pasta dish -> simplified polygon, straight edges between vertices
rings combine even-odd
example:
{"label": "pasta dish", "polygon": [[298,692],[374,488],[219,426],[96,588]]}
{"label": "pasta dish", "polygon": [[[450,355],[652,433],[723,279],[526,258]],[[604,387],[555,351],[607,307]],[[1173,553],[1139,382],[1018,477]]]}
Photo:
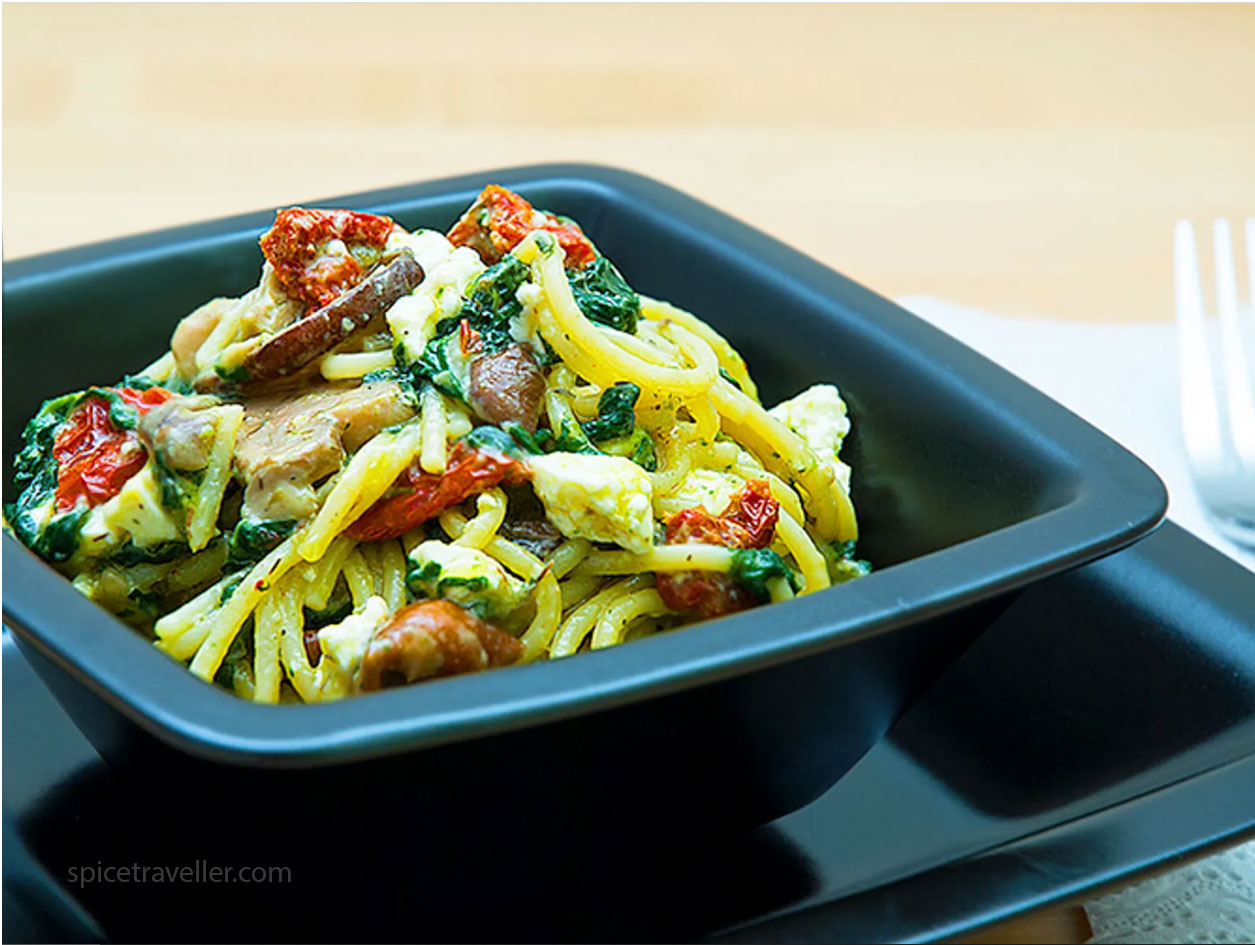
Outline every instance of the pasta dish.
{"label": "pasta dish", "polygon": [[854,556],[857,527],[841,446],[851,426],[838,388],[822,383],[767,409],[741,356],[716,330],[691,313],[637,293],[574,221],[536,208],[504,187],[488,186],[448,233],[406,229],[388,217],[345,210],[284,209],[259,241],[264,259],[258,284],[240,298],[214,298],[177,323],[167,353],[136,375],[48,400],[26,427],[14,472],[17,500],[5,508],[5,526],[85,595],[135,627],[199,678],[261,703],[325,701],[422,680],[574,655],[830,587],[871,570]]}

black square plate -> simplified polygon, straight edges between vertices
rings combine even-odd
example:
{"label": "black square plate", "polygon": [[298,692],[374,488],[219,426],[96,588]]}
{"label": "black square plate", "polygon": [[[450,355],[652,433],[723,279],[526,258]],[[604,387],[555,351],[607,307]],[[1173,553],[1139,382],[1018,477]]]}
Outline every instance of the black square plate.
{"label": "black square plate", "polygon": [[[661,184],[621,170],[562,165],[512,169],[315,202],[389,214],[408,227],[447,228],[485,182],[512,186],[538,205],[576,218],[639,291],[690,309],[713,324],[744,354],[768,404],[819,381],[836,382],[849,404],[854,426],[842,455],[853,467],[853,496],[861,520],[860,554],[877,566],[870,577],[817,594],[578,658],[409,687],[328,706],[257,706],[202,684],[68,587],[62,578],[6,536],[4,617],[23,641],[75,681],[57,685],[59,694],[106,754],[132,739],[139,727],[166,744],[216,762],[270,768],[313,766],[406,753],[444,743],[502,734],[545,721],[614,720],[636,768],[693,788],[678,804],[698,803],[707,784],[699,773],[735,770],[773,783],[746,785],[739,802],[765,816],[813,798],[876,741],[920,689],[971,640],[961,631],[922,631],[923,623],[1118,549],[1154,528],[1165,510],[1166,494],[1154,473],[1124,449],[1025,383],[892,303],[767,236]],[[268,211],[6,263],[4,293],[4,442],[8,470],[24,423],[45,397],[115,379],[161,353],[177,320],[210,296],[240,294],[255,282],[260,260],[257,238],[273,219]],[[587,758],[599,734],[566,731],[552,751]],[[832,722],[850,733],[844,750],[833,752]],[[664,713],[646,740],[638,734],[649,712]],[[819,759],[805,739],[811,731],[827,748]],[[689,761],[696,738],[710,756]]]}

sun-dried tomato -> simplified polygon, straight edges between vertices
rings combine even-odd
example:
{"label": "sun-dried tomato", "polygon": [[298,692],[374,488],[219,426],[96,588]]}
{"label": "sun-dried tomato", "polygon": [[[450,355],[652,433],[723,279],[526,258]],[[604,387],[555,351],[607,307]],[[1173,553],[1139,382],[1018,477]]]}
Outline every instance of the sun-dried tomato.
{"label": "sun-dried tomato", "polygon": [[[294,207],[277,212],[274,224],[260,239],[262,251],[274,268],[276,277],[288,295],[306,303],[313,309],[326,305],[344,291],[361,281],[366,268],[353,250],[368,249],[367,255],[377,255],[386,244],[395,224],[389,217],[344,210],[323,210]],[[328,252],[328,244],[334,240],[342,241],[346,249],[342,252]]]}
{"label": "sun-dried tomato", "polygon": [[[700,506],[686,509],[668,518],[665,541],[669,544],[700,543],[721,545],[734,548],[765,548],[771,543],[779,514],[779,504],[771,495],[767,480],[750,480],[731,499],[723,513],[715,517]],[[672,572],[658,572],[656,578],[657,591],[671,610],[694,612],[704,618],[712,618],[752,607],[758,602],[756,596],[728,574],[696,570]]]}
{"label": "sun-dried tomato", "polygon": [[543,230],[555,236],[565,253],[565,265],[569,268],[581,268],[597,257],[591,243],[575,223],[536,209],[523,197],[501,186],[489,184],[480,194],[476,201],[450,231],[447,238],[456,245],[465,245],[475,249],[488,264],[494,263],[520,243],[528,234],[536,230]]}
{"label": "sun-dried tomato", "polygon": [[467,499],[503,482],[514,484],[526,481],[526,472],[520,462],[501,455],[472,448],[459,441],[449,454],[446,471],[442,474],[423,473],[416,461],[394,484],[394,494],[383,496],[345,531],[362,542],[397,537]]}
{"label": "sun-dried tomato", "polygon": [[[57,464],[57,485],[55,491],[56,512],[69,512],[84,500],[89,508],[99,505],[118,494],[127,480],[144,466],[148,456],[134,431],[118,428],[110,419],[110,402],[104,395],[90,395],[74,408],[59,429],[54,440],[53,457]],[[136,409],[140,415],[174,395],[163,387],[146,389],[118,388],[112,391],[122,402]]]}

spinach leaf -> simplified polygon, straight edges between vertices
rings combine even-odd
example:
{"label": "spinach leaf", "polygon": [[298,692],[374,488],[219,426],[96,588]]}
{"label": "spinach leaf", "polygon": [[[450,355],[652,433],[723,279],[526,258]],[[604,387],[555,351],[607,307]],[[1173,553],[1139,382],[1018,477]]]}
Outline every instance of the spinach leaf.
{"label": "spinach leaf", "polygon": [[459,341],[455,331],[441,336],[433,337],[427,344],[420,359],[411,365],[409,369],[414,378],[428,380],[441,391],[461,401],[466,402],[466,394],[456,372],[452,369],[449,359],[449,345],[458,345]]}
{"label": "spinach leaf", "polygon": [[166,510],[177,513],[194,504],[205,470],[176,472],[169,468],[159,450],[149,449],[149,455],[152,461],[154,478],[160,491],[161,504]]}
{"label": "spinach leaf", "polygon": [[393,346],[394,365],[367,373],[361,378],[364,384],[376,382],[394,382],[400,387],[403,398],[412,406],[417,408],[423,380],[422,376],[416,368],[416,362],[410,362],[407,357],[404,346],[399,343]]}
{"label": "spinach leaf", "polygon": [[567,441],[566,450],[574,452],[595,452],[626,457],[648,471],[657,471],[657,457],[654,443],[650,434],[635,422],[634,407],[640,396],[639,386],[628,382],[619,382],[604,391],[599,399],[597,418],[580,425],[580,431],[584,436],[584,442],[563,424],[565,437],[559,437],[559,442]]}
{"label": "spinach leaf", "polygon": [[604,256],[600,256],[583,268],[569,271],[568,276],[575,301],[583,313],[591,320],[628,333],[635,333],[640,314],[640,298],[618,271]]}
{"label": "spinach leaf", "polygon": [[242,520],[237,524],[230,537],[227,563],[228,567],[250,566],[256,563],[293,532],[298,524],[297,519],[264,521]]}
{"label": "spinach leaf", "polygon": [[484,353],[494,353],[514,343],[514,339],[510,331],[510,320],[520,318],[524,309],[516,296],[518,289],[528,278],[530,269],[514,255],[508,253],[502,260],[484,271],[472,285],[459,313],[455,316],[441,320],[435,327],[435,337],[440,338],[458,331],[460,322],[466,320],[470,327],[481,335]]}
{"label": "spinach leaf", "polygon": [[598,443],[600,451],[608,455],[623,456],[649,472],[655,472],[657,468],[657,458],[654,441],[646,430],[638,426],[629,435]]}
{"label": "spinach leaf", "polygon": [[228,600],[235,592],[247,575],[246,569],[238,574],[224,586],[220,594],[218,602],[220,606]]}
{"label": "spinach leaf", "polygon": [[68,560],[77,551],[79,528],[88,512],[87,508],[83,507],[51,519],[29,546],[39,555],[49,562],[58,563]]}
{"label": "spinach leaf", "polygon": [[163,386],[145,375],[134,375],[128,374],[123,376],[119,386],[141,391]]}
{"label": "spinach leaf", "polygon": [[111,424],[119,430],[132,430],[137,426],[139,419],[138,410],[132,405],[127,403],[120,398],[116,398],[111,401],[108,414]]}
{"label": "spinach leaf", "polygon": [[558,430],[550,434],[554,450],[561,452],[592,454],[597,454],[601,452],[591,442],[578,422],[572,417],[568,418],[564,417]]}
{"label": "spinach leaf", "polygon": [[598,417],[581,425],[590,442],[596,443],[606,440],[631,434],[635,425],[634,407],[640,395],[640,387],[629,382],[619,382],[602,392],[598,404]]}
{"label": "spinach leaf", "polygon": [[345,583],[341,578],[337,583],[325,607],[320,610],[304,607],[305,625],[311,629],[319,628],[340,622],[352,613],[353,601]]}
{"label": "spinach leaf", "polygon": [[227,366],[215,363],[214,370],[218,377],[228,383],[244,383],[250,380],[250,374],[247,368],[243,364]]}
{"label": "spinach leaf", "polygon": [[215,684],[232,691],[236,690],[236,679],[248,675],[251,663],[250,642],[253,634],[242,627],[234,639],[214,678]]}
{"label": "spinach leaf", "polygon": [[35,416],[27,423],[22,435],[23,445],[15,460],[14,487],[18,494],[17,500],[5,506],[3,514],[18,539],[46,560],[57,562],[67,560],[75,549],[82,513],[71,513],[50,519],[42,530],[33,512],[54,500],[58,470],[53,451],[57,431],[69,413],[85,396],[87,392],[75,392],[44,402]]}
{"label": "spinach leaf", "polygon": [[188,545],[178,541],[161,542],[149,547],[139,547],[129,540],[103,559],[115,567],[124,568],[144,563],[166,563],[188,553]]}
{"label": "spinach leaf", "polygon": [[767,601],[770,596],[766,583],[772,577],[785,577],[796,590],[796,578],[778,554],[770,549],[737,549],[732,554],[731,576],[752,592],[762,601]]}
{"label": "spinach leaf", "polygon": [[162,598],[159,594],[138,589],[129,592],[128,599],[133,606],[120,611],[116,615],[132,622],[150,624],[160,617],[161,613]]}
{"label": "spinach leaf", "polygon": [[[57,429],[69,413],[85,397],[85,392],[76,392],[45,401],[36,415],[27,423],[22,435],[23,446],[15,461],[14,486],[21,493],[35,485],[50,496],[56,485],[56,464],[52,454]],[[31,505],[40,505],[47,496],[43,496]]]}
{"label": "spinach leaf", "polygon": [[536,455],[544,453],[546,445],[552,442],[553,438],[550,431],[542,428],[533,433],[529,433],[522,425],[515,421],[506,421],[502,424],[502,428],[526,454]]}
{"label": "spinach leaf", "polygon": [[519,457],[523,452],[517,439],[511,434],[491,424],[486,424],[474,428],[462,438],[466,445],[490,453],[494,453],[511,457]]}
{"label": "spinach leaf", "polygon": [[830,578],[833,584],[839,584],[865,576],[872,572],[872,565],[868,561],[854,558],[856,544],[854,539],[842,542],[834,541],[822,546],[821,551],[825,558]]}

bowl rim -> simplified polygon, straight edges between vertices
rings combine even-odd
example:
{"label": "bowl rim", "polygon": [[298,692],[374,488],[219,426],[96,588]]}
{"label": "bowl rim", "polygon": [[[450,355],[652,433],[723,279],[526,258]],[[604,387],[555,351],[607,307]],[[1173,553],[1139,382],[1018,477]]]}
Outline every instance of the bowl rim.
{"label": "bowl rim", "polygon": [[[599,165],[562,163],[510,167],[307,202],[386,212],[390,205],[465,195],[468,202],[488,181],[525,189],[558,186],[629,197],[635,208],[703,235],[703,239],[753,256],[805,291],[842,296],[844,306],[880,323],[900,344],[944,362],[980,395],[999,402],[1075,465],[1077,486],[1063,504],[1002,528],[893,566],[841,587],[843,608],[834,613],[824,592],[722,618],[598,653],[392,690],[332,704],[274,707],[250,703],[198,680],[128,628],[126,635],[107,629],[126,625],[69,588],[63,577],[6,533],[3,537],[4,623],[81,683],[157,738],[193,755],[216,761],[272,767],[301,767],[341,763],[479,737],[609,708],[724,679],[876,635],[984,600],[1126,546],[1156,528],[1166,511],[1167,493],[1155,473],[1131,453],[1036,389],[911,313],[791,247],[675,189],[634,172]],[[204,250],[270,224],[274,208],[6,261],[4,292],[162,252]],[[764,616],[779,627],[769,638],[760,633]]]}

